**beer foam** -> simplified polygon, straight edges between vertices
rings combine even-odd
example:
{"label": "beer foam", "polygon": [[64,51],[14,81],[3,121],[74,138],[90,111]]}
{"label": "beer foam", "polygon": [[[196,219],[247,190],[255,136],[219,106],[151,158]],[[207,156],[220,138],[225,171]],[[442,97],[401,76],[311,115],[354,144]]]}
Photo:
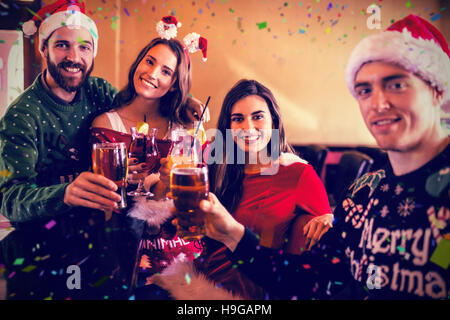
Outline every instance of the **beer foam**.
{"label": "beer foam", "polygon": [[172,169],[172,173],[178,175],[184,175],[188,176],[197,175],[201,175],[203,170],[202,168],[198,168],[193,167],[189,168],[174,168]]}

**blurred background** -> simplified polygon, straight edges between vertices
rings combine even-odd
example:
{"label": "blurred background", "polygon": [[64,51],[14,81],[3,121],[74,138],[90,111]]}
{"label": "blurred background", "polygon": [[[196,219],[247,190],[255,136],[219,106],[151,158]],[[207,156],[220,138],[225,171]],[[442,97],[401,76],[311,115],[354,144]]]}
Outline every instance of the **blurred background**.
{"label": "blurred background", "polygon": [[[182,24],[177,38],[181,39],[190,32],[196,32],[208,39],[208,60],[203,63],[200,51],[190,56],[193,62],[193,85],[191,93],[204,102],[210,95],[211,120],[205,127],[214,129],[223,99],[229,89],[241,78],[256,79],[271,89],[280,104],[289,142],[296,145],[317,144],[340,146],[375,145],[361,118],[357,104],[348,91],[344,79],[344,70],[348,56],[357,42],[367,36],[385,29],[392,23],[412,13],[421,16],[443,31],[448,42],[450,38],[450,16],[449,1],[407,0],[347,0],[341,1],[319,0],[293,1],[269,0],[86,0],[87,14],[97,23],[99,31],[99,52],[96,58],[93,74],[104,78],[119,88],[125,85],[129,68],[139,51],[152,39],[157,36],[155,25],[164,15],[174,15]],[[54,2],[53,0],[39,1],[2,1],[0,3],[0,50],[1,92],[0,116],[12,100],[32,82],[37,74],[44,68],[37,50],[37,38],[27,38],[20,35],[21,25],[33,16],[42,5]],[[369,23],[376,14],[381,18],[380,29]],[[377,13],[367,7],[373,4],[379,8]],[[443,112],[442,122],[449,121]]]}

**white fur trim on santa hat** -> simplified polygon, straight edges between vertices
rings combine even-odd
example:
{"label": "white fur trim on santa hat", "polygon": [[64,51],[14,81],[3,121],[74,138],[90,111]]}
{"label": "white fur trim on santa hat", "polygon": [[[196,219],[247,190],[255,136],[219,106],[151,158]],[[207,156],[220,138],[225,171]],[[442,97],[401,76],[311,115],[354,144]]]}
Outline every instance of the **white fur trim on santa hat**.
{"label": "white fur trim on santa hat", "polygon": [[405,28],[403,32],[393,31],[387,31],[374,35],[369,36],[361,41],[355,48],[351,54],[346,66],[345,75],[347,86],[350,91],[355,98],[357,97],[354,87],[355,78],[362,65],[368,62],[379,61],[396,64],[427,81],[435,88],[444,93],[442,104],[443,105],[450,100],[450,59],[438,44],[432,40],[419,39],[412,37],[411,33]]}
{"label": "white fur trim on santa hat", "polygon": [[244,300],[239,296],[233,294],[224,288],[218,287],[202,273],[198,272],[195,267],[193,261],[186,258],[184,254],[180,254],[170,265],[159,274],[152,275],[150,282],[159,286],[169,292],[174,299],[179,300]]}
{"label": "white fur trim on santa hat", "polygon": [[25,35],[31,36],[32,35],[36,33],[37,29],[35,22],[32,20],[28,20],[22,25],[22,29]]}
{"label": "white fur trim on santa hat", "polygon": [[98,47],[98,32],[97,27],[94,21],[80,11],[67,10],[54,13],[45,19],[42,23],[39,29],[39,50],[43,56],[43,45],[45,40],[56,30],[62,27],[82,27],[89,31],[92,37],[94,48],[94,57],[96,56]]}
{"label": "white fur trim on santa hat", "polygon": [[173,200],[167,199],[157,201],[155,200],[148,200],[144,197],[139,197],[129,212],[128,215],[137,219],[146,221],[149,226],[154,226],[158,227],[171,218],[173,214],[170,210],[173,206]]}

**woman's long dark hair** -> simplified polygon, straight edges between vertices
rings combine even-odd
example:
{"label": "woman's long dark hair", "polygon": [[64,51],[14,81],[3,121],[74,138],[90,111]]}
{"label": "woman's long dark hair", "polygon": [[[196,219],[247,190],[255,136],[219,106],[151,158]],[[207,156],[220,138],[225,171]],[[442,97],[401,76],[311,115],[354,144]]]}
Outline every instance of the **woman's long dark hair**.
{"label": "woman's long dark hair", "polygon": [[[231,114],[233,106],[240,100],[248,96],[257,95],[265,100],[270,111],[273,129],[278,129],[279,152],[289,152],[293,153],[293,148],[286,142],[284,128],[281,117],[280,109],[271,91],[265,86],[254,80],[250,80],[242,79],[235,84],[225,97],[219,117],[217,126],[217,130],[221,133],[223,138],[227,137],[227,129],[231,129]],[[210,181],[211,191],[215,193],[223,205],[232,213],[236,210],[242,198],[243,190],[243,180],[245,176],[244,169],[246,164],[238,164],[237,157],[237,146],[233,139],[233,150],[226,150],[226,143],[223,143],[223,163],[215,163],[210,166]],[[267,150],[270,156],[271,144],[270,141]],[[229,154],[233,151],[233,157]],[[230,159],[233,163],[227,163]]]}
{"label": "woman's long dark hair", "polygon": [[160,38],[156,38],[143,48],[130,68],[128,76],[128,83],[123,89],[118,92],[115,99],[115,108],[119,108],[124,105],[128,105],[136,98],[137,94],[134,85],[134,75],[139,64],[144,58],[152,47],[161,44],[168,46],[177,58],[177,65],[175,73],[176,80],[173,85],[174,91],[169,91],[161,98],[159,108],[159,113],[164,117],[168,118],[172,124],[172,122],[182,123],[183,121],[181,111],[181,106],[185,104],[187,98],[191,88],[191,73],[189,61],[187,60],[184,48],[178,40],[172,39],[169,40]]}

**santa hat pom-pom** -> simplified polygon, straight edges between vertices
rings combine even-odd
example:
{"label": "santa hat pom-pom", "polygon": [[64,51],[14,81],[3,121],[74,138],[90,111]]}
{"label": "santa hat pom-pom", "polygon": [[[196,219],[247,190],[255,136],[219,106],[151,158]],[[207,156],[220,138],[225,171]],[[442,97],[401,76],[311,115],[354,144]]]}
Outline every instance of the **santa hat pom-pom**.
{"label": "santa hat pom-pom", "polygon": [[28,20],[22,25],[22,29],[25,35],[31,36],[32,35],[36,33],[37,29],[35,22],[32,20]]}

